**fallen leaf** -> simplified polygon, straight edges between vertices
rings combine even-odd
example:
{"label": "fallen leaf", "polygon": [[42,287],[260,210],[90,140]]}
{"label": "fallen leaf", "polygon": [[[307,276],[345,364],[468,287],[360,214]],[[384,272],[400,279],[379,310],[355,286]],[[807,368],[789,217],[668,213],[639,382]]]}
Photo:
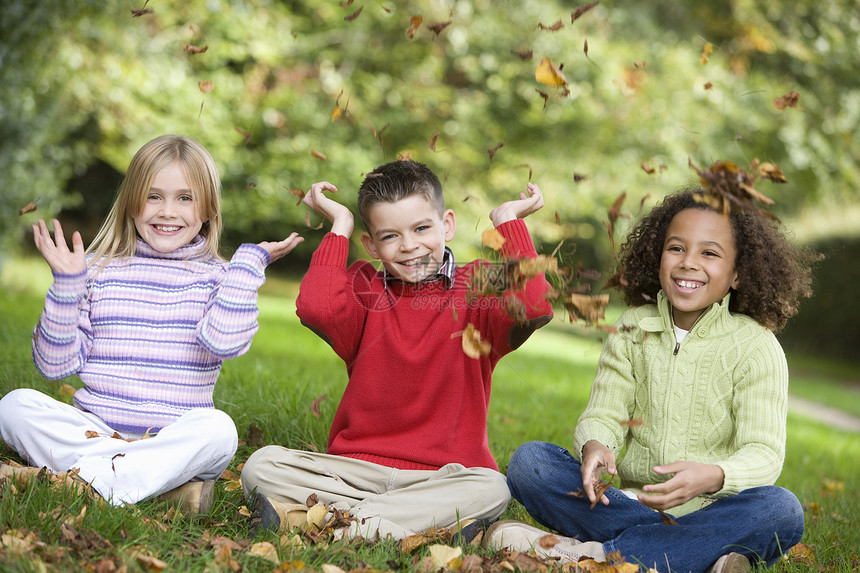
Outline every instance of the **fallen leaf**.
{"label": "fallen leaf", "polygon": [[271,542],[256,542],[248,548],[247,554],[265,559],[279,565],[280,561],[278,556],[276,547]]}
{"label": "fallen leaf", "polygon": [[482,340],[480,332],[470,322],[462,333],[462,347],[465,354],[471,358],[478,359],[482,356],[489,356],[491,349],[491,345],[488,341]]}
{"label": "fallen leaf", "polygon": [[342,569],[335,565],[329,564],[323,564],[321,567],[322,573],[347,573]]}
{"label": "fallen leaf", "polygon": [[535,77],[538,82],[549,86],[558,87],[566,85],[567,82],[560,68],[556,67],[549,58],[544,58],[536,68]]}
{"label": "fallen leaf", "polygon": [[777,110],[781,111],[788,107],[796,108],[800,98],[800,94],[795,91],[790,91],[789,93],[781,97],[773,99],[773,103]]}
{"label": "fallen leaf", "polygon": [[414,37],[418,29],[423,21],[423,16],[419,15],[411,17],[410,26],[407,31],[407,35],[410,39]]}
{"label": "fallen leaf", "polygon": [[205,93],[209,93],[213,91],[214,87],[213,83],[209,79],[198,82],[198,86],[201,92]]}
{"label": "fallen leaf", "polygon": [[184,51],[189,53],[193,55],[204,53],[209,49],[208,45],[201,47],[195,46],[189,44],[184,47]]}
{"label": "fallen leaf", "polygon": [[86,431],[85,432],[85,437],[88,439],[98,438],[101,435],[96,431],[88,430]]}
{"label": "fallen leaf", "polygon": [[496,228],[489,228],[482,232],[481,239],[483,244],[492,249],[497,251],[502,247],[506,240]]}
{"label": "fallen leaf", "polygon": [[600,1],[596,1],[588,4],[582,5],[577,7],[571,15],[571,23],[573,23],[584,14],[596,6]]}
{"label": "fallen leaf", "polygon": [[438,568],[444,568],[449,567],[449,564],[456,559],[460,558],[462,554],[462,548],[458,546],[454,547],[447,545],[438,544],[430,546],[429,551],[434,566]]}
{"label": "fallen leaf", "polygon": [[663,525],[679,525],[677,521],[670,515],[661,510],[657,510],[661,516]]}

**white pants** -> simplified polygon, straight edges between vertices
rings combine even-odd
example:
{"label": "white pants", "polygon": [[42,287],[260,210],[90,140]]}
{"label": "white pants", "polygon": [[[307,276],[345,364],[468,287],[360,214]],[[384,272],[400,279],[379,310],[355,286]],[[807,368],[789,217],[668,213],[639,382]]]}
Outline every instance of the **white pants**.
{"label": "white pants", "polygon": [[[90,483],[97,492],[113,505],[131,504],[151,496],[166,492],[192,480],[217,479],[230,462],[238,444],[237,430],[231,418],[219,410],[204,408],[191,410],[150,438],[130,442],[110,437],[116,432],[97,416],[70,406],[33,389],[17,389],[6,394],[0,401],[0,437],[33,467],[46,467],[55,472],[78,468],[80,477]],[[99,437],[87,438],[87,431],[98,431]],[[140,436],[124,434],[125,438],[136,438]]]}
{"label": "white pants", "polygon": [[251,454],[242,471],[242,482],[246,497],[252,500],[256,492],[277,501],[288,503],[304,503],[312,493],[316,493],[320,502],[342,510],[349,509],[350,515],[359,518],[358,522],[353,522],[347,534],[351,538],[359,536],[369,539],[391,537],[401,539],[434,527],[451,527],[467,519],[497,519],[507,507],[510,495],[505,476],[488,468],[467,468],[460,464],[451,463],[437,470],[402,470],[347,457],[288,449],[280,446],[267,446]]}

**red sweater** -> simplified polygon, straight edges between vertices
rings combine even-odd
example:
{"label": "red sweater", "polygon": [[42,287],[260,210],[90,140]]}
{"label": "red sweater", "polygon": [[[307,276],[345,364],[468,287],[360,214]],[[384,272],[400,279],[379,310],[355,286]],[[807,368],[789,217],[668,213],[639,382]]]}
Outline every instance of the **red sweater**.
{"label": "red sweater", "polygon": [[[452,289],[445,280],[421,284],[407,284],[391,279],[385,289],[383,274],[367,261],[359,261],[347,268],[348,238],[330,233],[323,238],[302,281],[296,309],[301,322],[323,337],[346,364],[349,380],[330,429],[327,452],[403,469],[436,469],[452,461],[470,467],[499,469],[489,449],[486,423],[491,389],[491,373],[500,358],[523,343],[533,331],[551,320],[552,308],[546,297],[549,286],[543,274],[527,282],[524,289],[514,294],[524,303],[530,324],[518,327],[506,311],[503,300],[469,297],[469,281],[479,260],[458,268]],[[524,222],[518,219],[497,227],[506,240],[501,253],[506,257],[537,256]],[[463,353],[460,334],[470,322],[493,347],[489,355],[476,360]]]}

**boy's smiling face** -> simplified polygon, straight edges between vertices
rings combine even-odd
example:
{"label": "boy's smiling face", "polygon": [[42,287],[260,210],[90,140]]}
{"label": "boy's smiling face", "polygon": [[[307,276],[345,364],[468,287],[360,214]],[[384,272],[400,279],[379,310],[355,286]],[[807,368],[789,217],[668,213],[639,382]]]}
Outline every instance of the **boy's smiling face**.
{"label": "boy's smiling face", "polygon": [[416,193],[394,202],[379,202],[370,207],[367,214],[368,231],[362,234],[362,241],[369,254],[375,259],[380,260],[390,275],[409,283],[417,283],[433,275],[440,269],[444,254],[445,243],[453,238],[455,233],[455,217],[453,211],[447,210],[440,216],[435,207],[422,195]]}

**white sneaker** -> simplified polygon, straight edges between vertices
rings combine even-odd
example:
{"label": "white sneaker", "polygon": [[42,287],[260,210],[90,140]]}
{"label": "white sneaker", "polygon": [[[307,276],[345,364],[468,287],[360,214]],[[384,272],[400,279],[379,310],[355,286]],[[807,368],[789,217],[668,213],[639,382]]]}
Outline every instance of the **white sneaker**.
{"label": "white sneaker", "polygon": [[495,523],[488,528],[483,538],[483,546],[496,550],[504,548],[526,552],[532,551],[538,556],[557,560],[562,563],[576,562],[583,558],[591,559],[603,563],[606,559],[601,542],[581,542],[576,539],[553,534],[544,530],[513,520],[504,520]]}
{"label": "white sneaker", "polygon": [[752,570],[750,562],[746,556],[734,552],[722,556],[708,569],[706,573],[745,573]]}

